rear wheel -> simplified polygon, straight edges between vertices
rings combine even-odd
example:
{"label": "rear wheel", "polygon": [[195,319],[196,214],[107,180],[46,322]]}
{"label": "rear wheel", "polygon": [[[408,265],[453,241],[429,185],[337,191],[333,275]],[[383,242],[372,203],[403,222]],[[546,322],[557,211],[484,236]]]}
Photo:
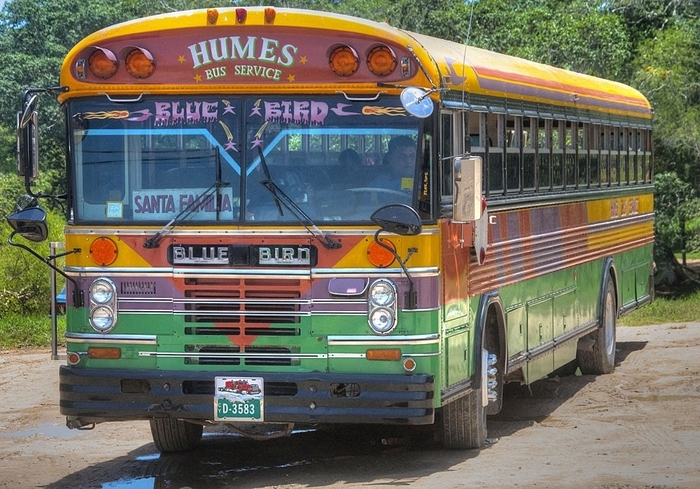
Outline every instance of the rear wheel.
{"label": "rear wheel", "polygon": [[601,327],[586,337],[586,339],[593,340],[593,344],[592,348],[582,350],[578,350],[577,355],[578,363],[582,373],[586,375],[592,375],[607,374],[613,371],[615,363],[616,333],[617,303],[615,289],[612,278],[608,275],[606,281],[603,298],[603,305],[600,319]]}
{"label": "rear wheel", "polygon": [[171,418],[156,418],[150,420],[150,426],[153,440],[156,447],[160,452],[178,452],[187,451],[193,449],[202,437],[203,425],[191,423],[177,419]]}

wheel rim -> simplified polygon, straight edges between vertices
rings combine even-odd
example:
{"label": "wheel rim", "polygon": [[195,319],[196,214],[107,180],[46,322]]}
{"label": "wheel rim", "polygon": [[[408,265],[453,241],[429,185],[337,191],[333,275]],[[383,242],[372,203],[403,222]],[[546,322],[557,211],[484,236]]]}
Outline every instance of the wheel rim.
{"label": "wheel rim", "polygon": [[608,356],[612,356],[615,346],[615,322],[614,299],[611,292],[609,290],[606,295],[605,312],[604,325],[605,331],[604,329],[605,338],[606,352]]}

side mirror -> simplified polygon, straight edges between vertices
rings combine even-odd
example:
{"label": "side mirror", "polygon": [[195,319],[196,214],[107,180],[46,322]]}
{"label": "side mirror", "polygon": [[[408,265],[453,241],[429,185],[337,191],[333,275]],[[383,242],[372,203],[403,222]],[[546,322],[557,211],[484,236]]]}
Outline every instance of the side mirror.
{"label": "side mirror", "polygon": [[6,218],[8,222],[15,232],[28,240],[35,242],[40,242],[46,240],[48,236],[48,226],[46,220],[46,212],[41,208],[36,206],[30,207],[17,211]]}
{"label": "side mirror", "polygon": [[453,167],[453,220],[456,222],[471,222],[478,221],[481,217],[483,212],[482,203],[482,159],[477,156],[463,157],[454,158]]}
{"label": "side mirror", "polygon": [[392,204],[380,208],[373,213],[370,219],[384,231],[396,234],[410,236],[420,234],[422,230],[422,226],[420,218],[416,211],[410,206],[403,204]]}
{"label": "side mirror", "polygon": [[427,118],[434,112],[434,105],[432,99],[428,96],[436,90],[426,91],[417,87],[407,87],[400,93],[400,99],[405,110],[412,115],[419,118]]}
{"label": "side mirror", "polygon": [[36,109],[38,95],[34,94],[24,100],[23,110],[17,113],[17,168],[19,176],[35,178],[38,174],[39,160],[39,155],[38,146],[39,142],[38,125],[38,117]]}

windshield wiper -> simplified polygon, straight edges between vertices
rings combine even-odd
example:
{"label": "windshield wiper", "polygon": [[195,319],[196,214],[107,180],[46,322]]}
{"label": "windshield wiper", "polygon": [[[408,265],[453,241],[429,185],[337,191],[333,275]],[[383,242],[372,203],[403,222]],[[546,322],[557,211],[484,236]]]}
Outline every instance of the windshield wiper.
{"label": "windshield wiper", "polygon": [[300,208],[298,204],[285,193],[271,178],[262,149],[258,147],[261,163],[266,179],[259,182],[269,191],[273,198],[277,207],[280,216],[283,216],[281,205],[288,209],[310,234],[316,238],[326,249],[337,249],[341,247],[341,243],[334,241],[321,230],[317,226],[309,216]]}
{"label": "windshield wiper", "polygon": [[159,247],[159,241],[177,225],[186,220],[210,197],[215,194],[218,196],[220,188],[228,186],[229,183],[218,180],[212,185],[206,191],[191,202],[179,213],[152,236],[144,242],[143,247],[149,249]]}

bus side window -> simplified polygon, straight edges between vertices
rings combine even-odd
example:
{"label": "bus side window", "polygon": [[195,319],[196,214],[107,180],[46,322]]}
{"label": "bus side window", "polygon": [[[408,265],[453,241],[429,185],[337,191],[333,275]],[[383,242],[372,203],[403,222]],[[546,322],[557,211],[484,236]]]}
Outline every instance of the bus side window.
{"label": "bus side window", "polygon": [[488,183],[487,191],[490,196],[502,195],[504,190],[504,157],[505,135],[505,118],[504,114],[487,114],[487,137],[489,142],[488,155],[487,177]]}

